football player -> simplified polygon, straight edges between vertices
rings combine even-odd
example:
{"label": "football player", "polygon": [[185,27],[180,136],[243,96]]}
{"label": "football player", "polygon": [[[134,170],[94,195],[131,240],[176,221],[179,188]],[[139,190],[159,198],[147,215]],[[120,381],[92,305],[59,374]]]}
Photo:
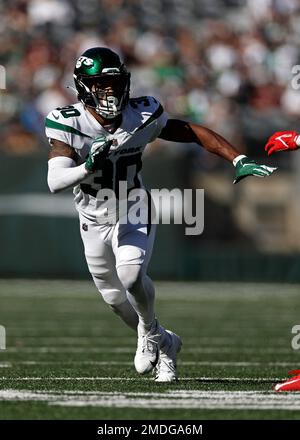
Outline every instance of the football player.
{"label": "football player", "polygon": [[[279,131],[270,136],[265,146],[265,150],[269,156],[275,152],[286,151],[290,151],[297,150],[300,146],[300,135],[295,131],[291,130],[289,131]],[[275,385],[274,390],[277,391],[300,391],[300,370],[293,370],[288,373],[294,377]]]}
{"label": "football player", "polygon": [[154,305],[155,293],[153,284],[147,273],[147,266],[151,255],[155,233],[155,225],[151,222],[148,202],[140,204],[146,220],[140,224],[122,223],[117,215],[117,221],[113,222],[107,220],[107,201],[98,196],[103,189],[112,189],[118,195],[118,182],[126,182],[128,189],[143,188],[140,172],[142,165],[141,158],[146,145],[158,138],[176,142],[195,143],[233,163],[236,170],[234,184],[249,175],[264,177],[271,175],[275,168],[258,164],[241,154],[222,137],[207,128],[176,119],[168,118],[161,104],[152,96],[130,98],[130,74],[116,53],[108,48],[96,47],[86,51],[77,59],[74,74],[74,79],[79,103],[54,110],[46,117],[46,134],[51,145],[48,166],[48,184],[51,192],[55,193],[69,187],[74,187],[75,203],[80,217],[80,228],[87,264],[96,286],[104,300],[125,323],[137,332],[137,346],[134,362],[137,372],[144,375],[155,368],[157,382],[169,382],[177,380],[176,359],[182,343],[179,336],[161,326],[156,317]]}

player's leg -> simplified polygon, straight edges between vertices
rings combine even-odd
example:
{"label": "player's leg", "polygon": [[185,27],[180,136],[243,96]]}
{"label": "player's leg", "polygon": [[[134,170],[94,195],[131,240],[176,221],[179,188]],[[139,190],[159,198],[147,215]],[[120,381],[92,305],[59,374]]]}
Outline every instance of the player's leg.
{"label": "player's leg", "polygon": [[152,253],[156,230],[156,225],[147,226],[141,225],[119,225],[114,236],[113,247],[116,257],[117,272],[120,280],[127,292],[128,298],[139,316],[139,327],[144,333],[148,332],[153,325],[155,318],[154,301],[155,303],[155,289],[152,281],[147,274],[147,269]]}
{"label": "player's leg", "polygon": [[103,232],[101,227],[96,223],[87,219],[80,214],[80,229],[84,247],[85,255],[89,270],[93,278],[95,284],[98,290],[101,294],[104,300],[117,315],[130,327],[136,331],[138,323],[138,317],[134,309],[128,300],[126,292],[117,275],[115,265],[115,257],[110,245],[105,243],[103,239]]}
{"label": "player's leg", "polygon": [[151,279],[146,274],[142,274],[142,269],[140,265],[125,265],[119,266],[117,271],[119,279],[121,280],[122,284],[127,291],[127,296],[134,309],[135,309],[139,320],[139,325],[144,332],[148,332],[152,326],[155,319],[154,303],[155,295],[155,290]]}
{"label": "player's leg", "polygon": [[138,346],[135,358],[135,366],[138,372],[143,374],[152,370],[158,361],[159,357],[159,349],[163,352],[167,352],[172,344],[172,336],[160,325],[155,317],[154,303],[155,299],[155,290],[152,281],[147,275],[147,267],[151,256],[155,234],[155,225],[151,225],[151,229],[145,225],[118,225],[115,231],[113,242],[113,248],[116,256],[117,272],[120,280],[127,291],[131,303],[139,316],[138,335]]}
{"label": "player's leg", "polygon": [[115,269],[113,268],[110,274],[105,276],[96,274],[92,274],[93,279],[96,286],[98,290],[101,294],[104,300],[109,306],[113,312],[117,315],[131,328],[136,331],[138,323],[138,316],[136,312],[130,303],[126,295],[126,293],[117,276]]}

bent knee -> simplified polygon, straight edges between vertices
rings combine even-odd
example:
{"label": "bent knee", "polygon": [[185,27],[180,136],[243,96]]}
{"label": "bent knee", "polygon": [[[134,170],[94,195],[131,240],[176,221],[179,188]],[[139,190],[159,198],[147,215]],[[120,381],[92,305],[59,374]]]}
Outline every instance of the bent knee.
{"label": "bent knee", "polygon": [[124,266],[120,266],[117,270],[118,276],[125,290],[130,291],[134,290],[140,286],[142,279],[143,272],[142,271],[142,266],[140,265],[122,265]]}
{"label": "bent knee", "polygon": [[96,286],[104,301],[110,306],[117,306],[123,303],[127,299],[125,289],[124,291],[120,285],[120,288],[119,288],[94,275],[93,276],[94,282]]}

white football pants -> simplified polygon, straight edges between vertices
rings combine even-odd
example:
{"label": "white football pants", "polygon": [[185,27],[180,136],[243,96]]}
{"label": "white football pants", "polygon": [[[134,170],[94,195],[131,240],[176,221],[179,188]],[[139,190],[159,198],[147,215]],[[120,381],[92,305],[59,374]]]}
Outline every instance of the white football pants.
{"label": "white football pants", "polygon": [[146,273],[148,264],[151,257],[155,236],[156,224],[147,225],[139,224],[135,225],[129,224],[101,225],[95,220],[90,220],[80,213],[80,231],[84,246],[86,260],[96,286],[104,300],[123,321],[135,330],[139,322],[148,331],[155,316],[154,311],[154,299],[155,293],[153,283]]}

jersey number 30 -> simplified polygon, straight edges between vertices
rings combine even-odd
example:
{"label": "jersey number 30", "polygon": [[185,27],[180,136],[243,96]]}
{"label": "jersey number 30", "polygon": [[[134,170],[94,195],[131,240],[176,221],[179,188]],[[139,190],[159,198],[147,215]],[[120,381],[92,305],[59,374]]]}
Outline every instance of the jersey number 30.
{"label": "jersey number 30", "polygon": [[[95,176],[93,185],[89,184],[82,184],[80,185],[83,192],[91,195],[96,198],[97,192],[101,189],[106,188],[114,190],[117,198],[118,198],[119,186],[119,181],[127,181],[128,185],[130,185],[127,190],[134,188],[140,188],[140,183],[138,175],[142,167],[142,163],[141,159],[142,153],[139,153],[126,156],[121,156],[114,164],[108,159],[105,160],[101,169],[100,169],[102,176]],[[134,173],[132,176],[128,176],[128,167],[135,167]],[[130,178],[130,181],[127,179]]]}

